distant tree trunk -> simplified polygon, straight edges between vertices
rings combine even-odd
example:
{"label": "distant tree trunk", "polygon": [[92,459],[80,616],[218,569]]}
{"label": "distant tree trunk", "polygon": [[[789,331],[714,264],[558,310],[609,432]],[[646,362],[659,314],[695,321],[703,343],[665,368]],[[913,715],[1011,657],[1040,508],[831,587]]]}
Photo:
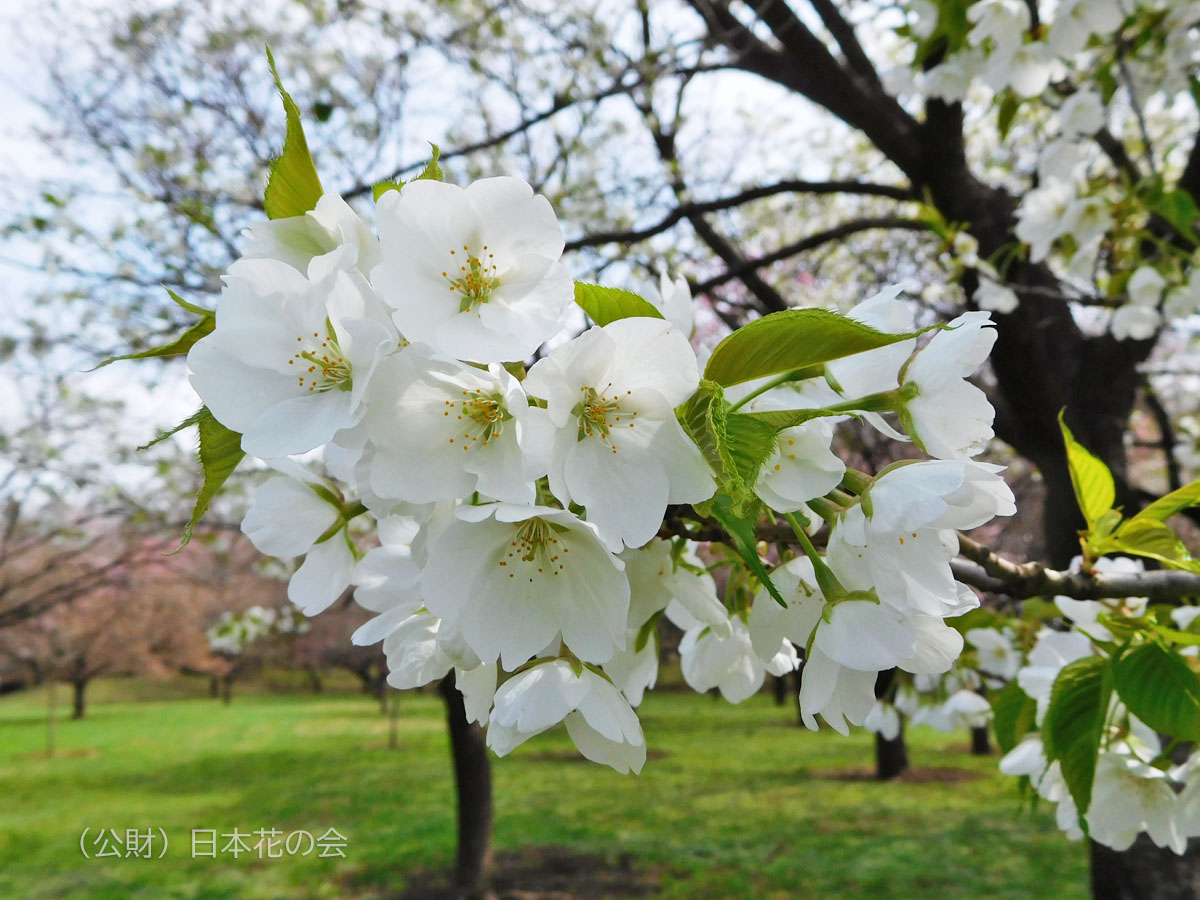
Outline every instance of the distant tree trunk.
{"label": "distant tree trunk", "polygon": [[458,810],[458,845],[453,880],[457,900],[495,900],[490,886],[492,859],[492,825],[493,809],[490,762],[487,753],[483,729],[477,724],[467,721],[464,700],[456,685],[452,670],[439,684],[439,692],[446,703],[448,728],[454,768]]}
{"label": "distant tree trunk", "polygon": [[381,714],[385,715],[389,715],[389,694],[387,680],[387,668],[382,662],[376,669],[371,679],[371,684],[372,692],[378,700]]}
{"label": "distant tree trunk", "polygon": [[398,735],[399,711],[399,691],[391,693],[388,697],[388,714],[389,718],[388,737],[388,745],[389,749],[395,749],[399,746]]}
{"label": "distant tree trunk", "polygon": [[904,734],[904,723],[901,719],[900,729],[895,739],[889,739],[879,734],[875,735],[876,779],[881,780],[890,780],[896,778],[906,770],[909,764]]}
{"label": "distant tree trunk", "polygon": [[772,687],[775,704],[782,707],[787,702],[788,672],[783,675],[779,676],[773,676]]}
{"label": "distant tree trunk", "polygon": [[1128,851],[1119,852],[1091,841],[1091,889],[1094,900],[1196,900],[1200,895],[1200,871],[1195,863],[1200,850],[1200,839],[1190,841],[1185,855],[1180,856],[1167,849],[1156,847],[1146,834],[1140,834]]}
{"label": "distant tree trunk", "polygon": [[79,720],[85,717],[86,709],[86,689],[89,679],[83,678],[72,680],[73,694],[73,706],[72,719]]}
{"label": "distant tree trunk", "polygon": [[[909,767],[904,732],[904,722],[901,716],[899,730],[895,738],[889,739],[879,734],[875,734],[875,747],[876,779],[881,780],[890,780],[897,777]],[[895,678],[896,670],[892,669],[878,673],[874,692],[877,698],[886,697],[891,689]]]}
{"label": "distant tree trunk", "polygon": [[221,679],[216,675],[214,674],[209,676],[209,694],[212,699],[218,699],[221,695]]}
{"label": "distant tree trunk", "polygon": [[323,693],[324,686],[319,669],[315,666],[308,666],[306,670],[313,693]]}
{"label": "distant tree trunk", "polygon": [[225,674],[221,680],[221,697],[223,704],[227,705],[231,704],[233,679],[232,674]]}
{"label": "distant tree trunk", "polygon": [[52,677],[48,677],[45,682],[46,688],[47,710],[46,749],[46,757],[53,757],[55,753],[56,739],[57,717],[55,687],[55,682]]}
{"label": "distant tree trunk", "polygon": [[972,755],[985,756],[990,755],[992,751],[989,736],[989,727],[986,725],[971,728],[971,751]]}

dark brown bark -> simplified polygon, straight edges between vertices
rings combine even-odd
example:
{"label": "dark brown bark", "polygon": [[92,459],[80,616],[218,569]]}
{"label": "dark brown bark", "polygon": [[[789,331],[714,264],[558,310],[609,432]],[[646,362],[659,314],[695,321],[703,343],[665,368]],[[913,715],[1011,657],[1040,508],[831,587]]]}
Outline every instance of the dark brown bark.
{"label": "dark brown bark", "polygon": [[990,741],[989,728],[985,725],[971,728],[971,751],[972,755],[986,756],[992,754],[992,749]]}
{"label": "dark brown bark", "polygon": [[232,675],[226,674],[221,680],[221,697],[223,704],[227,705],[231,704],[233,679]]}
{"label": "dark brown bark", "polygon": [[73,697],[72,718],[76,720],[83,719],[86,713],[86,688],[88,683],[88,679],[76,679],[71,682],[73,690]]}
{"label": "dark brown bark", "polygon": [[1129,850],[1120,852],[1091,841],[1091,888],[1093,900],[1196,900],[1200,895],[1200,869],[1195,861],[1200,854],[1200,840],[1190,840],[1186,854],[1180,857],[1170,850],[1156,847],[1145,834],[1141,834]]}
{"label": "dark brown bark", "polygon": [[490,884],[492,861],[492,826],[493,808],[490,761],[487,752],[483,729],[477,724],[468,722],[462,696],[455,684],[455,676],[452,670],[439,684],[439,692],[445,701],[457,796],[458,841],[453,883],[458,900],[495,900]]}
{"label": "dark brown bark", "polygon": [[903,721],[901,721],[900,730],[895,738],[889,739],[879,734],[875,734],[876,779],[881,780],[890,780],[896,778],[908,768],[909,764],[905,739]]}
{"label": "dark brown bark", "polygon": [[772,676],[772,689],[774,701],[777,706],[783,706],[787,702],[788,692],[788,675],[791,673],[785,673],[783,676]]}
{"label": "dark brown bark", "polygon": [[[887,738],[880,734],[875,734],[875,746],[876,778],[880,780],[891,780],[903,773],[909,766],[904,730],[904,722],[901,716],[899,730],[895,738]],[[890,669],[879,673],[875,686],[875,694],[877,698],[887,698],[891,692],[897,669]]]}
{"label": "dark brown bark", "polygon": [[311,688],[314,693],[323,693],[324,686],[320,671],[316,666],[308,666],[306,670]]}

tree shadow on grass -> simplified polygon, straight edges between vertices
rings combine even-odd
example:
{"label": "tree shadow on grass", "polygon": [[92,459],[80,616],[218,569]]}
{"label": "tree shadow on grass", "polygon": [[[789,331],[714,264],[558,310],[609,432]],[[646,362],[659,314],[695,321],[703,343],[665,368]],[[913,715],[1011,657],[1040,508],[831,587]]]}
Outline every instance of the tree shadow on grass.
{"label": "tree shadow on grass", "polygon": [[[637,866],[629,853],[607,854],[585,853],[558,846],[531,846],[497,853],[494,865],[493,884],[498,900],[629,900],[657,896],[661,891],[662,867],[642,868]],[[455,896],[443,871],[421,870],[406,876],[406,888],[395,900],[451,900]]]}

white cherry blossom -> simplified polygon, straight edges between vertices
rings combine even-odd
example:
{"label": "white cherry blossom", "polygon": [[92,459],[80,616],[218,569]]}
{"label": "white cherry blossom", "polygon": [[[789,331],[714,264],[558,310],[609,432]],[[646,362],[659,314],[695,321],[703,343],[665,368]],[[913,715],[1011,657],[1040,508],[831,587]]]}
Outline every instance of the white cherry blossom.
{"label": "white cherry blossom", "polygon": [[538,663],[518,673],[504,683],[496,693],[487,731],[487,743],[497,755],[504,756],[531,737],[563,721],[571,739],[586,758],[610,766],[619,772],[640,772],[645,762],[646,748],[641,726],[628,702],[606,678],[586,667],[573,668],[567,660],[551,660]]}
{"label": "white cherry blossom", "polygon": [[432,180],[418,180],[382,195],[376,208],[383,260],[372,273],[372,283],[393,310],[396,325],[407,337],[457,359],[484,363],[523,360],[561,329],[574,296],[572,278],[559,261],[565,241],[550,203],[519,178],[495,177],[478,180],[465,188]]}
{"label": "white cherry blossom", "polygon": [[901,393],[903,405],[900,414],[906,430],[916,443],[929,454],[941,459],[960,459],[976,455],[993,436],[992,425],[995,412],[983,391],[965,379],[983,364],[996,340],[996,332],[988,312],[970,311],[949,322],[949,329],[936,332],[928,343],[913,355],[903,371]]}
{"label": "white cherry blossom", "polygon": [[429,543],[429,558],[422,572],[421,589],[429,610],[447,621],[484,663],[502,659],[505,669],[514,670],[559,637],[582,660],[603,664],[625,645],[630,591],[621,560],[608,551],[592,526],[565,510],[499,503],[457,507],[456,520]]}
{"label": "white cherry blossom", "polygon": [[565,506],[575,502],[585,507],[588,521],[595,524],[613,549],[644,544],[657,533],[667,504],[706,500],[715,490],[713,475],[693,442],[683,433],[673,409],[692,394],[700,380],[695,355],[683,334],[661,319],[627,318],[594,328],[554,350],[531,368],[523,384],[528,394],[546,400],[547,409],[530,411],[549,422],[549,484],[552,492]]}
{"label": "white cherry blossom", "polygon": [[374,448],[370,470],[370,487],[380,496],[420,503],[470,496],[475,490],[492,499],[528,504],[535,500],[535,480],[546,472],[528,448],[528,401],[519,381],[497,363],[485,370],[410,352],[385,360],[377,370],[368,398],[369,412],[363,421]]}
{"label": "white cherry blossom", "polygon": [[232,265],[225,277],[226,286],[219,300],[214,331],[196,343],[188,354],[192,385],[219,422],[242,435],[242,449],[255,456],[273,458],[306,452],[330,441],[338,431],[355,425],[364,414],[363,397],[379,360],[399,347],[399,339],[378,299],[358,274],[336,269],[316,283],[279,260],[243,259]]}
{"label": "white cherry blossom", "polygon": [[367,277],[381,258],[379,243],[371,229],[351,207],[338,194],[323,194],[317,202],[315,208],[300,216],[261,220],[249,226],[246,230],[248,240],[243,255],[247,258],[263,258],[279,260],[292,266],[302,273],[310,273],[310,266],[315,259],[335,266],[354,267]]}

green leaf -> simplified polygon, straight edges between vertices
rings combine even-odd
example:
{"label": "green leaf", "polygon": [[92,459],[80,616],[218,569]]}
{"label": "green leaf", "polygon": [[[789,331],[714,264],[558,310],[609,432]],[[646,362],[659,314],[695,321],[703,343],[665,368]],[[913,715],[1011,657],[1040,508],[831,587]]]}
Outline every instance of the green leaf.
{"label": "green leaf", "polygon": [[776,433],[784,429],[797,426],[820,417],[853,415],[846,412],[821,408],[814,409],[772,410],[758,412],[740,413],[738,414],[762,423],[770,427]]}
{"label": "green leaf", "polygon": [[443,173],[439,165],[440,149],[438,145],[431,143],[431,160],[414,180],[430,180],[443,181]]}
{"label": "green leaf", "polygon": [[1117,655],[1112,666],[1114,688],[1122,701],[1132,713],[1156,731],[1187,741],[1200,741],[1200,680],[1180,655],[1153,642],[1147,642],[1125,650]]}
{"label": "green leaf", "polygon": [[749,323],[726,337],[714,350],[705,369],[705,378],[727,387],[757,378],[780,374],[910,339],[922,333],[886,334],[852,319],[827,310],[812,308],[779,311]]}
{"label": "green leaf", "polygon": [[628,291],[581,282],[575,282],[575,301],[594,323],[603,326],[617,320],[632,317],[664,318],[661,312],[648,301],[634,293]]}
{"label": "green leaf", "polygon": [[202,317],[214,315],[216,311],[188,302],[175,292],[169,288],[164,287],[171,299],[179,306],[189,312]]}
{"label": "green leaf", "polygon": [[1074,661],[1061,670],[1053,685],[1050,702],[1041,730],[1048,762],[1059,761],[1063,776],[1082,819],[1090,804],[1095,768],[1112,688],[1111,670],[1107,659],[1093,656]]}
{"label": "green leaf", "polygon": [[1155,559],[1177,568],[1190,568],[1193,561],[1186,547],[1174,531],[1162,522],[1151,519],[1140,519],[1136,517],[1124,522],[1111,540],[1105,543],[1105,548],[1112,547],[1108,552],[1118,551]]}
{"label": "green leaf", "polygon": [[383,194],[389,191],[399,191],[404,186],[404,182],[393,180],[384,180],[374,184],[372,188],[373,195],[373,199],[377,202]]}
{"label": "green leaf", "polygon": [[1003,93],[998,112],[998,128],[1001,139],[1006,139],[1022,102],[1020,97],[1013,90],[1009,89]]}
{"label": "green leaf", "polygon": [[1163,626],[1155,626],[1155,633],[1159,634],[1173,642],[1187,646],[1200,646],[1200,633],[1188,631],[1181,631]]}
{"label": "green leaf", "polygon": [[722,387],[712,382],[702,381],[694,395],[675,412],[685,431],[697,445],[718,477],[718,491],[728,495],[739,512],[758,503],[753,489],[761,466],[777,447],[775,429],[747,414],[728,412]]}
{"label": "green leaf", "polygon": [[1150,519],[1162,522],[1184,510],[1200,504],[1200,479],[1167,494],[1150,504],[1132,517],[1132,521]]}
{"label": "green leaf", "polygon": [[1023,691],[1013,680],[998,691],[990,694],[988,698],[993,710],[993,727],[997,742],[1003,752],[1008,753],[1019,743],[1024,735],[1036,728],[1036,702]]}
{"label": "green leaf", "polygon": [[1156,214],[1169,223],[1176,232],[1194,246],[1198,244],[1196,227],[1200,219],[1200,210],[1190,193],[1184,190],[1163,191],[1159,185],[1145,196],[1145,203],[1148,210]]}
{"label": "green leaf", "polygon": [[787,603],[771,580],[767,570],[757,552],[757,540],[755,530],[758,517],[757,509],[749,515],[740,514],[736,509],[733,500],[726,495],[718,494],[712,505],[712,514],[718,521],[729,535],[735,550],[766,589],[772,598],[783,607],[787,608]]}
{"label": "green leaf", "polygon": [[99,369],[117,361],[185,355],[196,342],[212,332],[215,326],[215,315],[211,312],[190,327],[174,340],[167,344],[140,352],[122,355],[106,359],[94,368]]}
{"label": "green leaf", "polygon": [[228,429],[216,420],[206,408],[202,408],[196,422],[199,429],[199,454],[203,475],[203,483],[197,496],[192,515],[184,531],[179,549],[187,545],[194,529],[204,515],[213,499],[245,455],[241,447],[241,435]]}
{"label": "green leaf", "polygon": [[1115,490],[1113,478],[1107,466],[1075,440],[1063,417],[1063,412],[1059,413],[1059,422],[1066,448],[1070,476],[1078,504],[1090,528],[1101,516],[1112,508],[1115,498]]}
{"label": "green leaf", "polygon": [[286,116],[286,135],[282,153],[271,162],[268,180],[264,193],[264,210],[269,218],[276,219],[302,215],[313,209],[324,192],[309,150],[300,119],[300,110],[282,85],[272,53],[268,47],[266,52],[275,84],[280,92]]}
{"label": "green leaf", "polygon": [[177,433],[187,428],[197,425],[201,418],[211,415],[203,405],[199,410],[188,417],[167,431],[159,433],[154,439],[136,448],[137,452],[147,450]]}

